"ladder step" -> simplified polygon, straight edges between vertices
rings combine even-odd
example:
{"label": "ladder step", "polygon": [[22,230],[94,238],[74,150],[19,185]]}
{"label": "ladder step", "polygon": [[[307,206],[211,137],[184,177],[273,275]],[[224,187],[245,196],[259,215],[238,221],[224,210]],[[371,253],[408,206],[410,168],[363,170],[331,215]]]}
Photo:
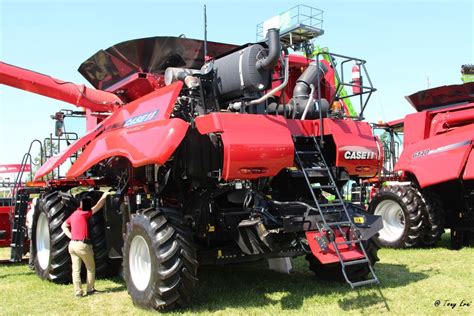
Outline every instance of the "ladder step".
{"label": "ladder step", "polygon": [[348,245],[356,243],[355,244],[362,242],[359,240],[350,240],[342,242],[337,242],[336,245]]}
{"label": "ladder step", "polygon": [[297,154],[319,154],[319,152],[317,151],[296,151]]}
{"label": "ladder step", "polygon": [[332,185],[319,185],[317,186],[312,187],[314,186],[311,187],[314,189],[323,189],[327,188],[336,189],[338,188]]}
{"label": "ladder step", "polygon": [[322,209],[322,213],[325,214],[343,214],[344,212],[344,210],[340,209]]}
{"label": "ladder step", "polygon": [[311,167],[307,168],[304,168],[304,171],[328,171],[328,168],[322,167]]}
{"label": "ladder step", "polygon": [[343,221],[341,222],[331,222],[327,223],[328,225],[329,226],[333,226],[346,225],[350,225],[353,223],[349,221]]}
{"label": "ladder step", "polygon": [[346,261],[348,262],[344,261],[343,260],[343,265],[346,266],[356,265],[358,264],[369,263],[369,260],[367,259],[359,259],[361,260]]}
{"label": "ladder step", "polygon": [[366,280],[357,282],[351,282],[351,286],[354,288],[355,287],[366,285],[373,284],[379,284],[379,280],[377,279],[368,279],[370,280]]}
{"label": "ladder step", "polygon": [[336,203],[327,203],[319,204],[320,207],[337,206],[342,206],[345,204],[338,202]]}

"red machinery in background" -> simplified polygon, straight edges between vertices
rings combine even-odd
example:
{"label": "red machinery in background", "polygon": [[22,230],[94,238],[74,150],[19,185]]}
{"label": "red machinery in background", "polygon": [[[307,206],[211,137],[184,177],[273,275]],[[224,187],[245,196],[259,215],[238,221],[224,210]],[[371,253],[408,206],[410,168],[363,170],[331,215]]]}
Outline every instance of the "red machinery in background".
{"label": "red machinery in background", "polygon": [[380,191],[373,197],[369,207],[369,212],[382,216],[385,226],[380,232],[378,239],[382,245],[398,248],[421,246],[434,246],[447,227],[451,230],[451,247],[456,249],[472,244],[474,229],[474,153],[473,149],[474,135],[474,83],[465,83],[458,85],[443,86],[417,92],[406,98],[418,112],[407,115],[404,119],[377,126],[385,130],[384,141],[385,162],[377,187],[381,187]]}
{"label": "red machinery in background", "polygon": [[[17,175],[23,172],[31,172],[31,166],[27,165],[23,166],[22,164],[5,164],[0,166],[0,174],[2,174],[2,177],[0,177],[0,193],[2,193],[2,196],[0,196],[0,247],[9,247],[11,243],[11,210],[12,200],[15,195],[13,191],[14,185]],[[7,175],[6,177],[3,175]]]}
{"label": "red machinery in background", "polygon": [[11,243],[11,233],[10,214],[11,198],[0,198],[0,247],[9,247]]}

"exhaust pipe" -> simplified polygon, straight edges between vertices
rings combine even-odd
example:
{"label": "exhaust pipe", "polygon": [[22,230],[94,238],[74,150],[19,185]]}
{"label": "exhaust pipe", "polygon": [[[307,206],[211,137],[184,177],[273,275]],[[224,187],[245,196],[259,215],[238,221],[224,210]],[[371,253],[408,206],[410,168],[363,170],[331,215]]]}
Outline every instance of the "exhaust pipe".
{"label": "exhaust pipe", "polygon": [[267,57],[261,60],[257,61],[256,66],[258,70],[269,70],[273,69],[276,65],[278,61],[280,55],[281,45],[279,35],[279,30],[274,28],[268,30],[267,34],[267,38],[268,38],[267,42],[269,49]]}
{"label": "exhaust pipe", "polygon": [[305,71],[301,74],[296,83],[293,92],[293,98],[308,98],[310,91],[310,84],[316,84],[318,77],[322,79],[327,72],[327,67],[323,63],[319,63],[319,69],[317,66],[317,62],[313,61],[309,65]]}

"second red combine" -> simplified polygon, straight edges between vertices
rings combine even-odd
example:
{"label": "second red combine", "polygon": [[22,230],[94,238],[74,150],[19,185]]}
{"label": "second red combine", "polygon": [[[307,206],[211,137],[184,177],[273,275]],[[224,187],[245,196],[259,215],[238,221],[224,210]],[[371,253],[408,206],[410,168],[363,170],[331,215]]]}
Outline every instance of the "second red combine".
{"label": "second red combine", "polygon": [[[383,135],[385,154],[384,168],[375,189],[379,189],[370,203],[369,211],[384,218],[384,226],[377,240],[384,246],[399,248],[419,246],[433,246],[439,241],[446,228],[450,228],[452,248],[457,249],[471,244],[474,240],[474,153],[473,149],[474,121],[474,83],[438,87],[418,92],[406,98],[418,112],[407,115],[404,119],[377,126],[386,131]],[[403,145],[402,153],[397,154]]]}

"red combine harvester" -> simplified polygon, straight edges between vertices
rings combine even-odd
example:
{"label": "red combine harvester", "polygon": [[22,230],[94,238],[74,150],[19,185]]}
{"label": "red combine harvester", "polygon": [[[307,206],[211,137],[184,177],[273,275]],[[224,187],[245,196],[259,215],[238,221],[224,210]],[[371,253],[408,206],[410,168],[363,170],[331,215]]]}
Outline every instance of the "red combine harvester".
{"label": "red combine harvester", "polygon": [[[87,88],[0,62],[0,83],[68,102],[86,108],[87,130],[85,135],[51,158],[36,173],[35,180],[19,195],[29,195],[29,189],[41,190],[41,197],[34,215],[33,244],[37,273],[41,278],[61,283],[69,282],[71,267],[67,246],[68,240],[59,227],[77,206],[77,200],[69,193],[74,187],[111,188],[117,193],[109,196],[105,208],[92,219],[92,236],[98,274],[108,271],[113,259],[121,261],[128,291],[136,305],[158,309],[170,309],[187,304],[197,283],[198,265],[244,262],[264,258],[280,258],[306,256],[313,271],[322,278],[346,281],[353,287],[379,283],[372,267],[378,259],[373,238],[382,227],[381,218],[343,200],[339,190],[348,180],[374,177],[379,169],[379,147],[369,124],[360,120],[368,98],[373,91],[363,60],[321,52],[313,59],[290,54],[278,29],[270,29],[265,41],[241,46],[174,37],[155,37],[127,41],[97,52],[79,67],[79,71],[96,89]],[[337,68],[351,67],[351,62],[357,62],[368,84],[358,83],[357,99],[361,101],[361,114],[350,118],[344,110],[345,100],[352,95],[341,96],[341,88],[354,85],[345,82]],[[50,178],[49,174],[74,154],[78,155],[64,177]],[[14,214],[22,213],[22,208],[15,205]],[[336,200],[328,201],[327,194],[336,195]],[[97,191],[83,193],[97,198]],[[13,260],[16,253],[18,245],[11,250]],[[298,37],[294,36],[291,45],[296,45]]]}
{"label": "red combine harvester", "polygon": [[[382,245],[397,248],[420,246],[433,246],[440,238],[446,228],[451,228],[451,248],[458,249],[472,242],[474,229],[474,153],[473,149],[474,131],[474,83],[444,86],[418,92],[406,98],[417,111],[400,120],[378,126],[386,131],[384,144],[385,160],[379,181],[375,187],[380,189],[370,203],[369,212],[383,217],[384,227],[377,238]],[[404,135],[402,154],[398,158],[398,150],[401,144],[400,136]]]}

